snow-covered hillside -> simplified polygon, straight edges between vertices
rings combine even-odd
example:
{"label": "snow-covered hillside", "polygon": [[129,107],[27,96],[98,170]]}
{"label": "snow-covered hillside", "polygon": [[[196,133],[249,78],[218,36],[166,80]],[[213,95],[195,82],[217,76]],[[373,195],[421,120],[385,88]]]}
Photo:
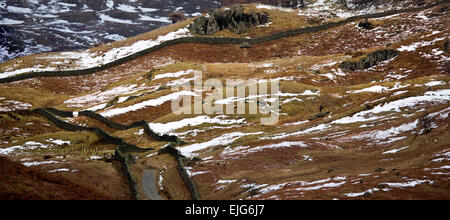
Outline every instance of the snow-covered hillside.
{"label": "snow-covered hillside", "polygon": [[19,52],[11,52],[8,47],[0,44],[0,62],[20,56],[50,51],[66,51],[84,49],[97,45],[119,40],[153,30],[171,23],[168,18],[169,12],[180,11],[189,16],[194,16],[208,9],[217,7],[218,3],[212,0],[201,1],[191,0],[177,0],[173,1],[157,0],[148,1],[142,0],[127,1],[123,0],[25,0],[21,1],[13,0],[0,0],[0,25],[8,26],[16,29],[15,37],[21,40],[24,48]]}

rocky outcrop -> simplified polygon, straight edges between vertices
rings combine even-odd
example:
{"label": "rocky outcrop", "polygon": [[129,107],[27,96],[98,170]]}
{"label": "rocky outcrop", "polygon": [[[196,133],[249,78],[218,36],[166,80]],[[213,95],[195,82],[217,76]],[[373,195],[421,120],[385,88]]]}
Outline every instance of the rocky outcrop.
{"label": "rocky outcrop", "polygon": [[398,51],[391,49],[382,49],[384,50],[380,50],[373,52],[369,53],[358,61],[345,61],[341,63],[339,67],[342,69],[351,71],[368,69],[369,68],[375,66],[381,62],[391,59],[397,56],[399,53]]}
{"label": "rocky outcrop", "polygon": [[264,4],[282,7],[297,9],[298,8],[302,8],[306,5],[304,0],[222,0],[221,3],[222,6],[226,6],[240,4],[251,4],[255,3]]}
{"label": "rocky outcrop", "polygon": [[260,13],[252,12],[247,11],[245,7],[241,5],[237,5],[229,8],[221,9],[217,9],[212,12],[208,15],[197,18],[189,27],[190,32],[194,34],[203,35],[207,35],[211,34],[227,29],[238,34],[246,32],[250,27],[255,26],[266,24],[270,22],[269,15],[267,12]]}
{"label": "rocky outcrop", "polygon": [[358,23],[358,27],[369,30],[373,29],[374,27],[372,23],[367,20],[369,19],[364,20],[366,21],[362,21]]}

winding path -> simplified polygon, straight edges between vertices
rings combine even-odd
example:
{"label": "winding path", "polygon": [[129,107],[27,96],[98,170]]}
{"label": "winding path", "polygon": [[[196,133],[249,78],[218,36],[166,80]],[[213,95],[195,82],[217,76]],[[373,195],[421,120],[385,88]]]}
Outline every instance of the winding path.
{"label": "winding path", "polygon": [[159,191],[156,186],[156,178],[157,172],[154,170],[145,170],[142,175],[142,188],[144,195],[148,198],[152,200],[163,200],[163,198],[159,195],[158,191]]}

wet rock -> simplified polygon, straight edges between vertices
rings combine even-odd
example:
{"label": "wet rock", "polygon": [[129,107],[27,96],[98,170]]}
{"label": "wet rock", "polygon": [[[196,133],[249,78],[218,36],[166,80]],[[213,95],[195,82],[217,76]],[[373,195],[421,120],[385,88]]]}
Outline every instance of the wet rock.
{"label": "wet rock", "polygon": [[217,9],[213,11],[208,15],[197,18],[189,27],[190,32],[194,34],[203,35],[207,35],[211,34],[227,29],[238,34],[245,33],[250,27],[255,26],[266,24],[270,22],[269,16],[267,12],[260,13],[252,12],[247,11],[245,6],[240,5],[236,5],[229,8],[223,9]]}
{"label": "wet rock", "polygon": [[381,62],[391,59],[397,56],[398,56],[399,52],[395,50],[391,49],[382,49],[384,50],[380,50],[373,52],[369,53],[358,61],[346,61],[342,62],[339,66],[341,69],[353,71],[358,70],[363,70],[375,66]]}

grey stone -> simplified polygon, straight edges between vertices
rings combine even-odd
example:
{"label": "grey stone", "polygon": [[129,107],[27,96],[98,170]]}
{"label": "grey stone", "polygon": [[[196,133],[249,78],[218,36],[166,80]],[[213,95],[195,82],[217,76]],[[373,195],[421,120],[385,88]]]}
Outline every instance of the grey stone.
{"label": "grey stone", "polygon": [[382,49],[384,50],[380,50],[373,52],[369,53],[358,61],[345,61],[341,63],[339,67],[342,69],[353,71],[358,70],[363,70],[375,66],[381,62],[391,59],[397,56],[398,56],[399,52],[395,50],[391,49]]}
{"label": "grey stone", "polygon": [[239,5],[235,5],[237,6],[232,6],[228,9],[217,9],[213,11],[207,16],[202,16],[196,19],[189,27],[190,32],[195,34],[202,35],[208,35],[227,29],[231,31],[239,34],[244,33],[251,27],[265,24],[270,22],[269,16],[267,12],[261,13],[247,13],[245,10],[245,6]]}

